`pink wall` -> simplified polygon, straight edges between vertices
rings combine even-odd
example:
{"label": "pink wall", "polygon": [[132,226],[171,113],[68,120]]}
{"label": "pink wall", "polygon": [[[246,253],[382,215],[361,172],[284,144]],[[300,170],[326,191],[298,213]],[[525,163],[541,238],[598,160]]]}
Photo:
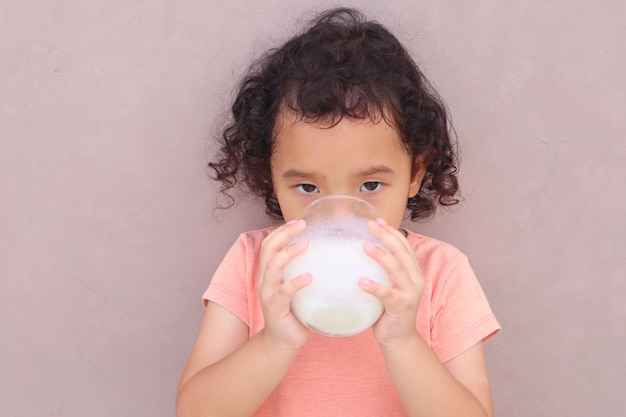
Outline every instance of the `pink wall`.
{"label": "pink wall", "polygon": [[[216,189],[204,175],[207,141],[214,119],[225,110],[233,83],[252,51],[267,47],[291,32],[291,20],[279,17],[300,18],[304,5],[285,0],[216,2],[212,1],[4,1],[0,6],[0,334],[0,416],[24,417],[39,416],[172,416],[175,387],[202,316],[200,297],[214,268],[238,232],[267,224],[267,219],[256,219],[260,205],[249,201],[228,212],[212,212]],[[393,29],[407,43],[448,102],[463,148],[462,182],[466,203],[414,229],[448,240],[468,253],[505,331],[487,346],[496,409],[499,416],[568,417],[621,415],[626,405],[623,389],[626,384],[626,286],[625,151],[626,111],[626,7],[622,1],[429,2],[408,0],[353,1]]]}

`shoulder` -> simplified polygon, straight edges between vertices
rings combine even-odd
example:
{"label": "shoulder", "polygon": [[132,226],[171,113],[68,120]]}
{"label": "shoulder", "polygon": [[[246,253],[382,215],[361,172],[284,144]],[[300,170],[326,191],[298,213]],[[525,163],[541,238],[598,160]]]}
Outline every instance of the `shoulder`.
{"label": "shoulder", "polygon": [[220,265],[223,269],[226,265],[230,268],[238,268],[247,266],[255,262],[256,259],[260,253],[262,243],[265,238],[275,227],[269,227],[267,228],[242,232],[231,245]]}
{"label": "shoulder", "polygon": [[454,246],[446,242],[416,233],[408,231],[407,238],[415,254],[416,258],[424,276],[425,281],[429,282],[434,292],[440,291],[446,287],[459,285],[463,283],[476,281],[476,278],[466,255]]}
{"label": "shoulder", "polygon": [[446,242],[430,237],[426,236],[404,229],[407,234],[407,238],[418,259],[425,261],[437,261],[449,263],[457,263],[467,258],[464,253],[454,246]]}
{"label": "shoulder", "polygon": [[263,240],[274,228],[264,228],[266,229],[253,230],[241,233],[226,254],[217,268],[211,280],[211,285],[212,291],[217,291],[216,288],[221,287],[228,288],[231,292],[233,286],[239,286],[238,290],[242,295],[245,291],[245,286],[255,281],[257,273],[258,263],[259,256]]}
{"label": "shoulder", "polygon": [[272,226],[272,227],[263,228],[263,229],[252,230],[241,233],[234,244],[234,246],[244,250],[247,252],[255,252],[259,250],[263,241],[276,227]]}

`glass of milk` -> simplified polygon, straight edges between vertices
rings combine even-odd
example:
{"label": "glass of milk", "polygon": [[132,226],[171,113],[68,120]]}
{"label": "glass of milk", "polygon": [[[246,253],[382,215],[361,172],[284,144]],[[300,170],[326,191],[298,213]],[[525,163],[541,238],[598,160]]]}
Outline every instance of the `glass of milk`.
{"label": "glass of milk", "polygon": [[284,279],[289,280],[307,272],[312,273],[312,280],[309,285],[298,291],[292,300],[291,308],[296,317],[306,326],[317,333],[329,336],[348,336],[360,333],[376,322],[383,312],[383,307],[380,301],[358,287],[359,278],[365,277],[391,287],[386,273],[378,263],[364,253],[363,244],[368,241],[383,247],[367,230],[367,221],[378,216],[375,208],[365,201],[354,197],[336,195],[320,198],[309,205],[305,210],[303,216],[307,225],[304,231],[294,238],[293,242],[302,239],[308,239],[309,243],[306,251],[291,261],[284,269]]}

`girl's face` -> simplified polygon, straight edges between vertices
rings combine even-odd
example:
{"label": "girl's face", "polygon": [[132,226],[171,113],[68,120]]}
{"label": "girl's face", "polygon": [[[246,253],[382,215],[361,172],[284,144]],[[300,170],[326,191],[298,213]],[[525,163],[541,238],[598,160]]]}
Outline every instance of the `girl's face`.
{"label": "girl's face", "polygon": [[272,181],[285,221],[301,218],[305,207],[313,201],[321,197],[340,194],[361,198],[374,206],[382,218],[395,227],[399,228],[404,216],[408,199],[418,193],[426,168],[419,166],[414,169],[411,156],[405,148],[397,131],[384,121],[375,123],[370,120],[354,120],[345,118],[335,126],[330,128],[297,120],[295,116],[288,113],[279,118],[274,151],[271,158]]}

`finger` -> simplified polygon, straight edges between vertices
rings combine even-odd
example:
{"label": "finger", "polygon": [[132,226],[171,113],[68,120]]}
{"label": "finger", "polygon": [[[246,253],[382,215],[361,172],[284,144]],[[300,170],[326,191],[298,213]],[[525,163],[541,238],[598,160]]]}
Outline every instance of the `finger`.
{"label": "finger", "polygon": [[393,286],[402,289],[409,287],[412,283],[410,280],[410,268],[403,265],[403,263],[395,256],[390,252],[368,241],[366,241],[363,246],[365,253],[377,262],[386,272]]}
{"label": "finger", "polygon": [[305,273],[280,285],[275,291],[270,291],[260,295],[263,308],[265,317],[285,317],[291,313],[291,301],[295,294],[301,289],[307,286],[312,281],[312,275],[309,273]]}
{"label": "finger", "polygon": [[359,287],[365,292],[375,297],[381,301],[385,305],[392,303],[395,297],[394,290],[390,287],[367,278],[360,278],[358,282]]}
{"label": "finger", "polygon": [[289,262],[306,250],[308,246],[308,239],[302,239],[290,244],[289,244],[273,254],[267,261],[262,274],[262,279],[259,285],[262,290],[265,282],[271,288],[278,287],[283,281],[283,271]]}
{"label": "finger", "polygon": [[368,226],[373,234],[379,239],[381,243],[403,266],[411,271],[416,271],[421,278],[421,270],[417,262],[413,248],[404,234],[399,230],[388,224],[381,217],[375,221],[371,222]]}
{"label": "finger", "polygon": [[304,229],[306,225],[304,220],[300,219],[301,220],[293,220],[278,227],[267,236],[264,238],[262,245],[262,250],[266,252],[270,251],[276,252],[283,248],[289,241],[300,233]]}
{"label": "finger", "polygon": [[280,287],[278,292],[279,296],[288,302],[290,302],[296,292],[305,287],[311,282],[312,278],[312,274],[307,272],[283,283]]}
{"label": "finger", "polygon": [[261,282],[258,284],[260,285],[263,280],[263,276],[269,261],[288,245],[289,241],[303,230],[305,226],[304,220],[294,220],[280,226],[265,237],[261,245],[260,258],[259,263],[261,276],[260,277]]}
{"label": "finger", "polygon": [[408,241],[402,232],[389,224],[383,218],[379,218],[368,222],[368,227],[370,231],[375,237],[379,239],[383,246],[389,250],[394,256],[404,256],[407,254],[412,254],[413,251]]}

